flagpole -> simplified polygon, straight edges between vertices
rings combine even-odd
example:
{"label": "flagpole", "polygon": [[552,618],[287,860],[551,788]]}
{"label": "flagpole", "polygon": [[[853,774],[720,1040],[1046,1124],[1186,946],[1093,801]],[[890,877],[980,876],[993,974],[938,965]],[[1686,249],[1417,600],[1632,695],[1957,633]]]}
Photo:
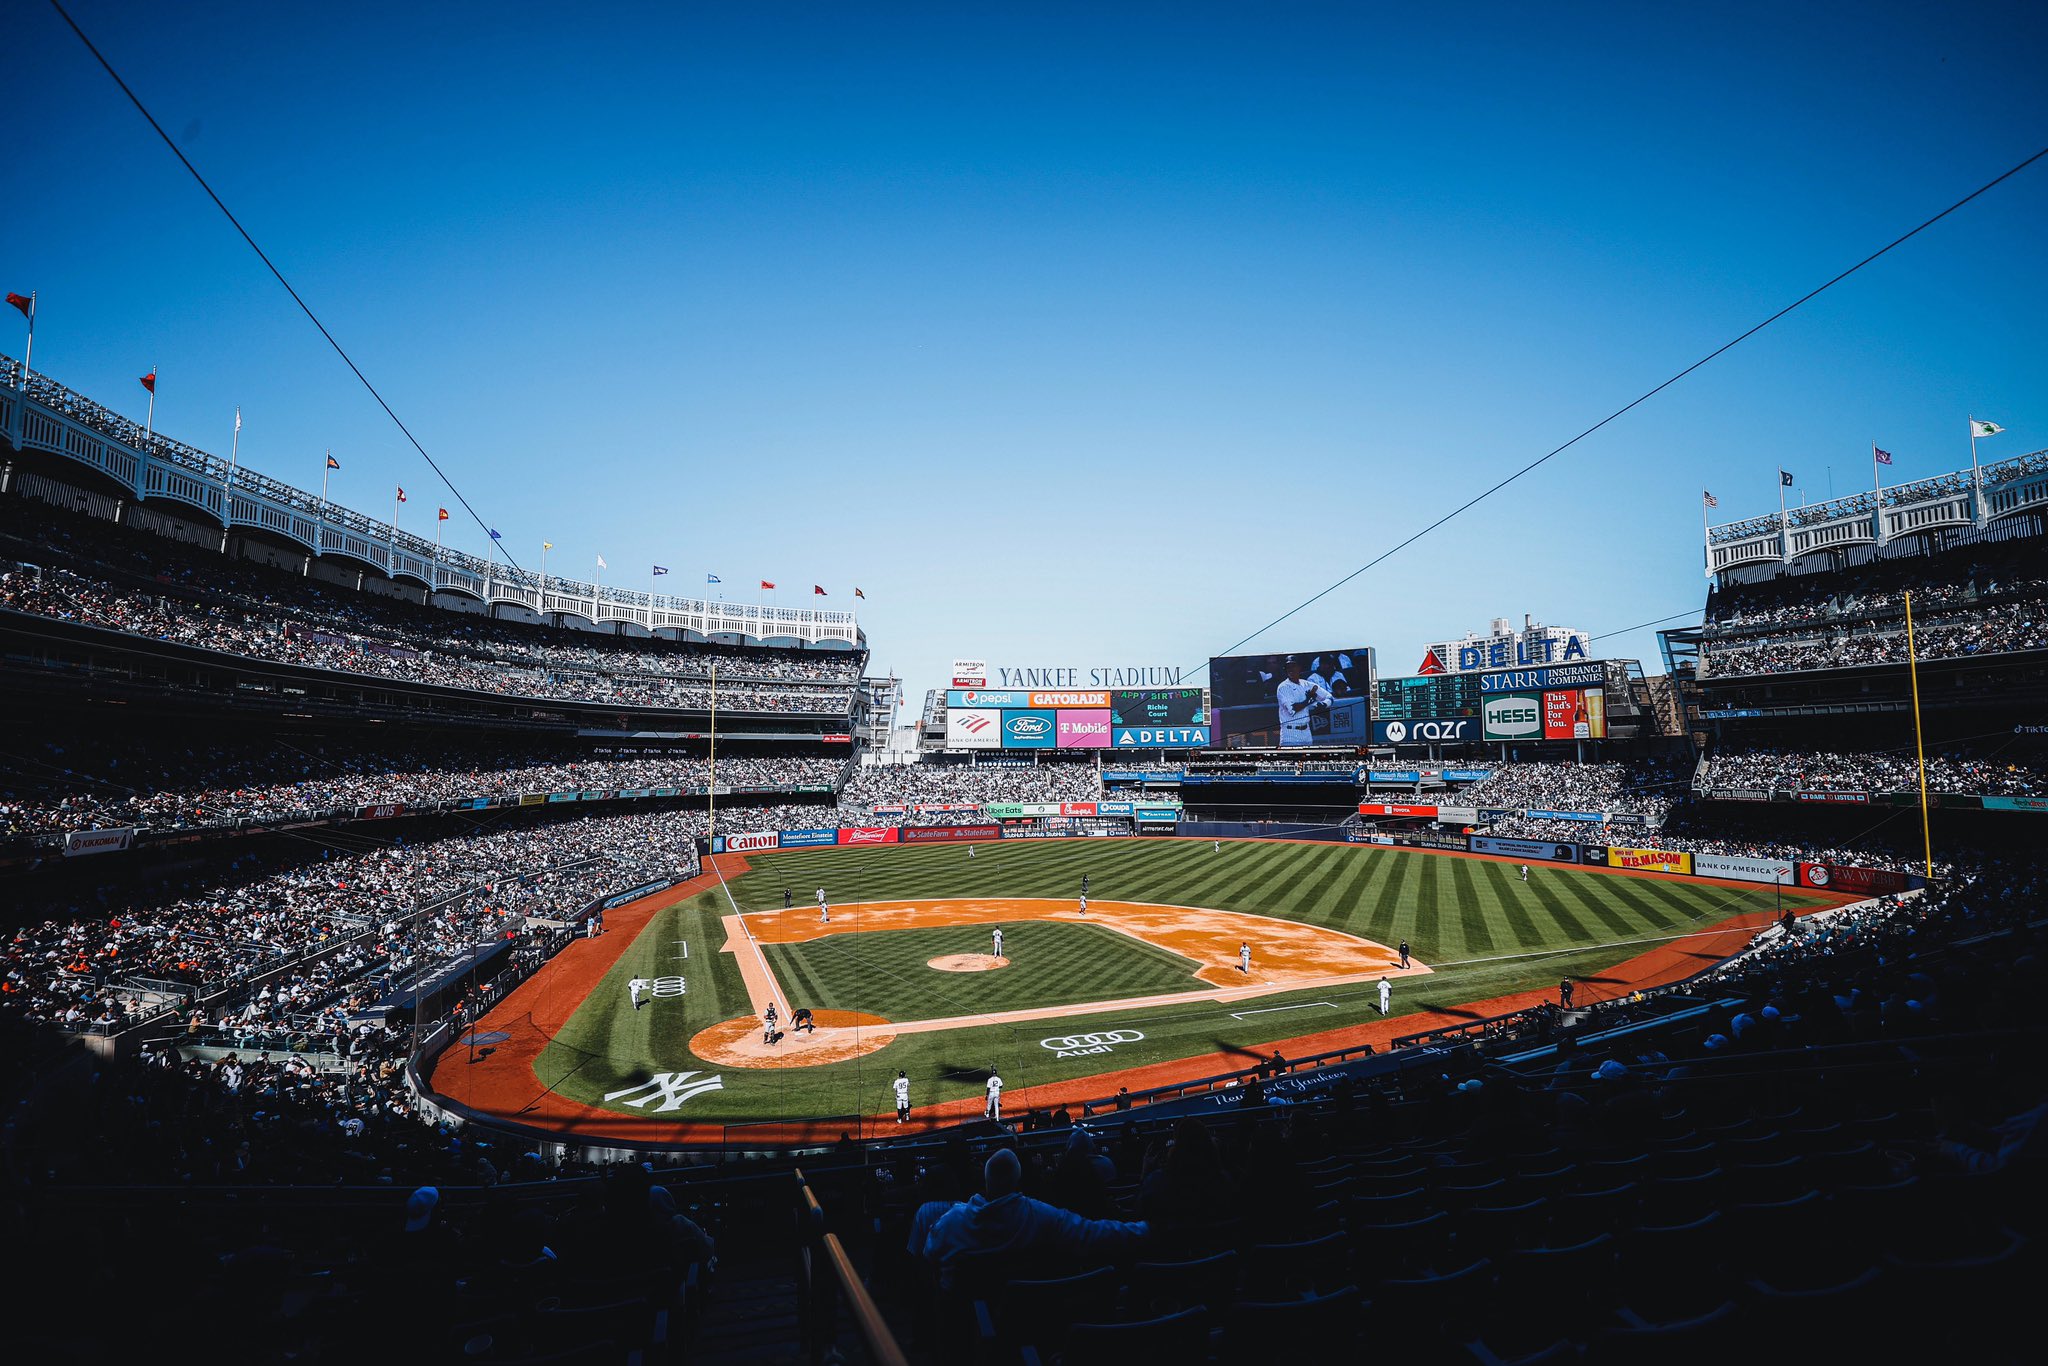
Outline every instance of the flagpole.
{"label": "flagpole", "polygon": [[1927,879],[1931,883],[1933,879],[1925,765],[1921,723],[1920,703],[1917,682],[1917,664],[1910,592],[1904,594],[1905,616],[1908,638],[1909,676],[1911,680],[1916,746],[1916,763],[1918,770],[1923,836],[1923,849]]}
{"label": "flagpole", "polygon": [[717,670],[715,659],[710,664],[710,716],[709,771],[707,786],[707,837],[715,837],[716,737],[717,701]]}
{"label": "flagpole", "polygon": [[28,328],[27,341],[22,368],[22,386],[24,390],[32,370],[33,331],[37,304],[37,291],[32,289],[30,297],[30,306],[28,312]]}
{"label": "flagpole", "polygon": [[238,465],[238,456],[239,434],[241,427],[241,414],[237,406],[233,435],[231,445],[231,461],[224,485],[224,489],[231,485],[234,472]]}
{"label": "flagpole", "polygon": [[158,371],[153,366],[151,372],[152,380],[148,390],[149,394],[146,421],[146,437],[153,437],[153,413],[155,392],[154,383],[154,377]]}
{"label": "flagpole", "polygon": [[[328,501],[328,481],[331,474],[331,467],[323,461],[323,474],[321,500],[323,511]],[[326,450],[326,459],[331,459],[331,447]]]}

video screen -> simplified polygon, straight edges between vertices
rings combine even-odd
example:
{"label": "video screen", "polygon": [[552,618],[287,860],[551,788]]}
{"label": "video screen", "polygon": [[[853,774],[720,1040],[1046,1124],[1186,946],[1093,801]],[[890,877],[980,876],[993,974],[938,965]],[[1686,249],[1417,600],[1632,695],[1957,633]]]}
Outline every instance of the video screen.
{"label": "video screen", "polygon": [[1152,689],[1120,689],[1111,691],[1112,724],[1118,726],[1191,726],[1207,724],[1204,703],[1204,690],[1199,688],[1156,688]]}
{"label": "video screen", "polygon": [[1298,748],[1328,745],[1364,745],[1370,742],[1370,697],[1375,685],[1373,653],[1369,647],[1212,658],[1210,665],[1211,705],[1216,747],[1229,749]]}

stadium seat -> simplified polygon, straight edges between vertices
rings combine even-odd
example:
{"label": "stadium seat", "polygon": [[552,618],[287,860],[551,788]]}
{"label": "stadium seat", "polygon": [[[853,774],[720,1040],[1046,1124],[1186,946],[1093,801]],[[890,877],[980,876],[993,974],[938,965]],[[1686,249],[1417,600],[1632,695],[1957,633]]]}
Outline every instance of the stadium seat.
{"label": "stadium seat", "polygon": [[1075,1323],[1068,1330],[1060,1366],[1132,1366],[1133,1362],[1146,1361],[1159,1364],[1201,1361],[1208,1355],[1210,1311],[1200,1304],[1156,1317],[1125,1323]]}
{"label": "stadium seat", "polygon": [[1138,1262],[1125,1275],[1127,1307],[1143,1313],[1170,1313],[1201,1304],[1226,1303],[1235,1296],[1241,1272],[1241,1255],[1235,1251],[1225,1251],[1208,1257],[1179,1262]]}
{"label": "stadium seat", "polygon": [[1276,1353],[1288,1351],[1292,1345],[1315,1344],[1315,1350],[1342,1349],[1357,1338],[1362,1326],[1358,1288],[1347,1284],[1326,1294],[1281,1302],[1239,1301],[1222,1312],[1218,1357],[1223,1362],[1269,1362]]}
{"label": "stadium seat", "polygon": [[1699,1315],[1679,1320],[1634,1323],[1608,1329],[1588,1339],[1583,1359],[1589,1366],[1638,1366],[1646,1362],[1708,1362],[1740,1359],[1741,1350],[1753,1345],[1739,1303],[1730,1299]]}
{"label": "stadium seat", "polygon": [[1255,1244],[1247,1250],[1244,1261],[1243,1283],[1245,1295],[1266,1299],[1297,1295],[1306,1297],[1311,1291],[1345,1283],[1349,1278],[1351,1243],[1349,1234],[1335,1232],[1317,1238],[1282,1244]]}

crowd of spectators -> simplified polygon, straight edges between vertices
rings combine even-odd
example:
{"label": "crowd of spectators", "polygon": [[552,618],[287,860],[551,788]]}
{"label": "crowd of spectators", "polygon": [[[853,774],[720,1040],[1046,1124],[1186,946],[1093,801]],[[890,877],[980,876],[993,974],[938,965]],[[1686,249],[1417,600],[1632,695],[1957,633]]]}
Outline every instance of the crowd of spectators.
{"label": "crowd of spectators", "polygon": [[530,920],[571,918],[596,895],[661,877],[693,875],[703,813],[648,812],[574,820],[520,821],[487,830],[360,852],[324,850],[319,857],[282,861],[243,855],[209,871],[102,890],[93,903],[53,907],[38,923],[31,913],[0,956],[0,1009],[76,1031],[121,1027],[175,995],[202,1003],[202,1024],[288,1025],[360,1006],[362,996],[456,959],[479,944],[515,934]]}
{"label": "crowd of spectators", "polygon": [[[614,746],[541,745],[523,754],[504,745],[450,744],[384,748],[350,739],[292,738],[179,744],[175,741],[50,739],[20,734],[0,756],[0,835],[31,835],[132,826],[156,829],[187,829],[311,819],[380,804],[424,805],[438,802],[558,791],[672,788],[700,792],[712,778],[707,755]],[[846,761],[828,757],[727,753],[720,755],[716,776],[720,787],[786,789],[835,785]]]}
{"label": "crowd of spectators", "polygon": [[[1872,792],[1918,791],[1920,781],[1917,763],[1911,753],[1858,753],[1761,748],[1718,752],[1709,757],[1699,779],[1702,786],[1711,790],[1806,791],[1837,790]],[[2031,759],[2018,756],[1975,757],[1963,752],[1929,754],[1926,763],[1926,781],[1929,792],[2013,796],[2048,796],[2048,769]]]}
{"label": "crowd of spectators", "polygon": [[925,761],[903,765],[865,766],[855,769],[840,794],[840,814],[851,823],[864,823],[877,806],[1002,802],[1080,802],[1097,800],[1101,790],[1099,772],[1091,762],[1069,760],[1030,765],[972,765]]}
{"label": "crowd of spectators", "polygon": [[1585,812],[1623,812],[1641,816],[1650,825],[1661,823],[1667,810],[1685,790],[1692,774],[1676,761],[1638,760],[1623,762],[1535,762],[1489,763],[1487,779],[1437,794],[1442,804],[1523,811],[1533,809]]}
{"label": "crowd of spectators", "polygon": [[2038,545],[1975,546],[1938,556],[1881,560],[1846,571],[1787,577],[1721,588],[1709,598],[1702,672],[1719,677],[1900,662],[1906,658],[1905,593],[1913,593],[1916,655],[1925,660],[2048,647],[2048,576],[2042,572]]}

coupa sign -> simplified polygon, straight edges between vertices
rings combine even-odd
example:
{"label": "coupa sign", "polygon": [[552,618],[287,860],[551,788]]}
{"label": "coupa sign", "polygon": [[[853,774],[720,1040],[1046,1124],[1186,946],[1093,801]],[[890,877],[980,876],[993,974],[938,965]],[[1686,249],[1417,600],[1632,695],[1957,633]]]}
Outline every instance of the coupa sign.
{"label": "coupa sign", "polygon": [[1482,712],[1484,739],[1491,741],[1500,740],[1541,739],[1543,732],[1541,704],[1539,696],[1525,694],[1510,694],[1486,698]]}
{"label": "coupa sign", "polygon": [[1113,1051],[1114,1046],[1142,1041],[1145,1036],[1137,1030],[1120,1029],[1108,1031],[1075,1034],[1041,1039],[1041,1047],[1054,1052],[1057,1058],[1064,1058],[1106,1054]]}

